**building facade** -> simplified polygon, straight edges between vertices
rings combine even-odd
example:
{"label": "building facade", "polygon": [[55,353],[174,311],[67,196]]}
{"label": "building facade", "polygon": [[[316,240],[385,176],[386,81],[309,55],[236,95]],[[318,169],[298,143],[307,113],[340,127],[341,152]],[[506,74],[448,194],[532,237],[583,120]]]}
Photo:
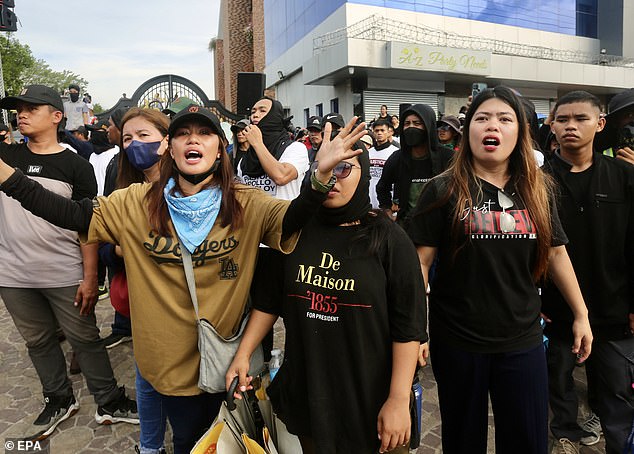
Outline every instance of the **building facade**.
{"label": "building facade", "polygon": [[634,0],[395,0],[264,0],[265,64],[268,86],[276,90],[276,96],[295,118],[295,123],[304,125],[309,116],[338,111],[348,118],[354,114],[370,120],[378,115],[380,104],[387,104],[391,113],[397,113],[399,103],[421,102],[431,105],[440,113],[456,114],[471,92],[473,84],[508,85],[533,101],[539,114],[547,114],[554,100],[564,92],[584,88],[605,100],[617,92],[634,86],[634,10]]}
{"label": "building facade", "polygon": [[263,72],[265,64],[264,13],[264,5],[263,0],[221,0],[220,5],[218,36],[210,42],[210,47],[214,54],[215,86],[215,98],[232,111],[237,112],[237,73],[242,72]]}

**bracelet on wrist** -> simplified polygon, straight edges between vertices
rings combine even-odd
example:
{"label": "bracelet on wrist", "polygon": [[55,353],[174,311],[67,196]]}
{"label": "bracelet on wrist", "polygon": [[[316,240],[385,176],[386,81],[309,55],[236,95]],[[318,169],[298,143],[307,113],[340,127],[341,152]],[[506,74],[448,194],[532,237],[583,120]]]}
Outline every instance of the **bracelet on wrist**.
{"label": "bracelet on wrist", "polygon": [[315,190],[322,193],[327,193],[331,191],[335,184],[337,180],[336,176],[334,174],[330,177],[329,182],[325,184],[320,181],[316,176],[318,169],[315,169],[315,171],[311,173],[310,181],[313,188]]}

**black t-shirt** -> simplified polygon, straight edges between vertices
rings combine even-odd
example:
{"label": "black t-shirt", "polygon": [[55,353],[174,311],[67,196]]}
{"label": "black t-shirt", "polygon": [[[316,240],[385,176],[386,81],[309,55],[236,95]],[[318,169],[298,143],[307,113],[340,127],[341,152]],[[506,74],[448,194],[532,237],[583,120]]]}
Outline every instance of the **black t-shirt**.
{"label": "black t-shirt", "polygon": [[283,315],[286,331],[285,359],[282,366],[268,390],[275,410],[291,432],[314,438],[318,453],[375,453],[379,446],[376,427],[378,414],[389,393],[392,368],[392,342],[426,341],[425,297],[418,259],[413,245],[403,230],[395,224],[388,225],[391,231],[379,256],[368,256],[368,241],[353,242],[361,226],[338,227],[324,226],[313,220],[303,230],[295,251],[286,258],[283,270],[278,274],[283,277],[283,301],[271,301],[270,307],[254,306],[262,311]]}
{"label": "black t-shirt", "polygon": [[[498,203],[498,188],[481,179],[482,193],[478,195],[477,187],[472,190],[473,203],[462,211],[464,233],[459,240],[461,248],[455,255],[451,236],[454,205],[451,201],[421,214],[421,209],[431,206],[444,196],[442,178],[435,178],[424,190],[412,219],[408,232],[416,245],[438,247],[438,264],[431,287],[429,308],[430,312],[430,338],[442,340],[466,351],[492,353],[516,351],[537,346],[542,341],[539,323],[541,302],[532,275],[533,267],[537,252],[535,227],[521,201],[510,186],[503,192],[513,200],[513,207],[505,209],[516,221],[515,231],[503,234],[500,224],[501,208]],[[552,208],[553,246],[565,244],[567,240],[563,231],[556,210]]]}
{"label": "black t-shirt", "polygon": [[409,211],[411,212],[416,205],[419,196],[424,186],[433,176],[431,159],[429,153],[425,157],[416,159],[417,158],[412,158],[411,163],[411,179],[409,203]]}
{"label": "black t-shirt", "polygon": [[11,167],[18,168],[26,175],[40,181],[47,180],[66,184],[72,188],[72,200],[80,200],[84,198],[94,198],[97,192],[97,186],[92,165],[85,159],[66,148],[56,153],[50,154],[36,154],[29,149],[27,143],[20,144],[0,144],[0,158]]}
{"label": "black t-shirt", "polygon": [[570,172],[566,177],[568,188],[570,189],[572,197],[578,202],[578,205],[583,206],[590,200],[591,192],[590,185],[592,178],[593,170],[593,166],[590,166],[589,168],[581,172]]}

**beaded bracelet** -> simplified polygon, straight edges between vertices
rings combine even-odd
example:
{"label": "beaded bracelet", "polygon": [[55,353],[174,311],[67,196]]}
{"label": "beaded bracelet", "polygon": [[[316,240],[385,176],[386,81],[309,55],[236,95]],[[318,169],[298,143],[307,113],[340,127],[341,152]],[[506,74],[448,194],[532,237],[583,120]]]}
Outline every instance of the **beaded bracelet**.
{"label": "beaded bracelet", "polygon": [[335,184],[337,180],[336,176],[333,174],[329,180],[326,184],[322,183],[316,176],[318,169],[311,173],[310,180],[313,188],[317,191],[323,193],[327,193],[331,191]]}

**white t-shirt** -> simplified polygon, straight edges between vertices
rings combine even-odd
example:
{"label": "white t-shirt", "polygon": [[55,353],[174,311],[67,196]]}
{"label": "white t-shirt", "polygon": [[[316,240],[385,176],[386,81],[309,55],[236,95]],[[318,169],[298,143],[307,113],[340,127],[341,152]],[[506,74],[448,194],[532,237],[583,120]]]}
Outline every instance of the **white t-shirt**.
{"label": "white t-shirt", "polygon": [[114,156],[119,153],[119,147],[115,145],[114,147],[99,154],[93,152],[89,158],[89,162],[92,164],[98,188],[97,196],[102,196],[104,191],[105,180],[107,167]]}
{"label": "white t-shirt", "polygon": [[64,104],[64,114],[67,119],[66,127],[65,129],[73,131],[84,125],[83,113],[89,113],[88,108],[83,101],[72,102],[67,100]]}
{"label": "white t-shirt", "polygon": [[399,148],[392,144],[386,148],[381,150],[377,150],[373,147],[369,149],[370,169],[371,180],[370,181],[370,195],[371,203],[373,208],[379,208],[379,204],[376,192],[376,186],[382,175],[382,171],[385,163],[392,153]]}
{"label": "white t-shirt", "polygon": [[294,166],[297,171],[297,178],[282,186],[278,186],[267,174],[254,178],[250,177],[242,173],[242,161],[238,166],[237,171],[237,175],[244,184],[260,188],[277,199],[292,200],[299,195],[303,178],[309,167],[309,162],[307,149],[304,144],[297,142],[292,142],[284,151],[278,162],[288,163]]}

